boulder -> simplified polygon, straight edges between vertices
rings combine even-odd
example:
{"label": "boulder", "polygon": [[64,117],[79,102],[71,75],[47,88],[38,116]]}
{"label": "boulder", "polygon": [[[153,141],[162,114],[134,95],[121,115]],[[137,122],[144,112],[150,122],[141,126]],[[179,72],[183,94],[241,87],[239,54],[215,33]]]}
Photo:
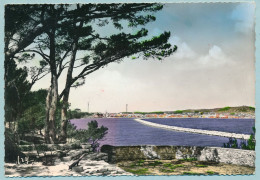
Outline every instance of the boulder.
{"label": "boulder", "polygon": [[65,157],[64,158],[63,156],[62,161],[66,162],[71,161],[71,157],[69,156]]}
{"label": "boulder", "polygon": [[83,172],[83,167],[81,166],[74,166],[73,168],[72,166],[72,171],[79,172]]}

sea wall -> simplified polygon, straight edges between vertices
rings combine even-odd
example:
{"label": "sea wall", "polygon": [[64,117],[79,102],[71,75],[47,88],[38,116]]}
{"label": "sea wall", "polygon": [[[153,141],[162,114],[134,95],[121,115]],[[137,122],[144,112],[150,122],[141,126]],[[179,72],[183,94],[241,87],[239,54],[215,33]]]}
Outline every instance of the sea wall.
{"label": "sea wall", "polygon": [[219,131],[206,130],[198,129],[186,128],[174,126],[165,125],[151,122],[139,119],[133,119],[136,121],[145,125],[158,128],[170,130],[184,132],[193,133],[209,135],[220,136],[225,137],[229,137],[241,139],[249,139],[251,135],[243,134],[232,133]]}
{"label": "sea wall", "polygon": [[148,146],[150,145],[142,146],[117,146],[103,145],[100,151],[108,154],[108,161],[112,163],[116,163],[122,161],[127,161],[131,160],[131,161],[143,159],[158,159],[163,160],[182,159],[195,158],[200,161],[212,161],[222,163],[241,165],[249,166],[254,167],[255,165],[255,151],[247,150],[236,149],[215,147],[207,147],[185,146]]}

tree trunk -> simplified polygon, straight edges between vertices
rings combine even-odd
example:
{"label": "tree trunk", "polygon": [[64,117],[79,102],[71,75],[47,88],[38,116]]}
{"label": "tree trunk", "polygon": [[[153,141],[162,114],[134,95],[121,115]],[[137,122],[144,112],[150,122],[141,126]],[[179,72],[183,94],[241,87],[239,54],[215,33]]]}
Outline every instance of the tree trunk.
{"label": "tree trunk", "polygon": [[58,84],[56,76],[52,76],[52,83],[47,96],[46,101],[46,120],[45,135],[46,143],[56,143],[56,134],[55,121],[56,117],[55,116],[57,107],[58,93]]}
{"label": "tree trunk", "polygon": [[69,89],[67,94],[66,92],[66,95],[64,95],[62,107],[61,112],[61,132],[59,136],[59,142],[62,143],[66,143],[67,141],[67,127],[68,119],[67,115],[68,103],[69,93]]}
{"label": "tree trunk", "polygon": [[71,88],[72,76],[74,64],[76,58],[76,54],[78,47],[78,38],[75,38],[74,43],[72,47],[72,54],[70,60],[69,68],[68,69],[66,82],[65,89],[63,97],[63,101],[61,113],[61,132],[59,136],[59,142],[62,143],[66,143],[67,139],[67,126],[68,120],[67,113],[69,102],[68,103],[69,98],[70,88]]}
{"label": "tree trunk", "polygon": [[45,135],[44,133],[45,138],[45,142],[49,144],[50,143],[49,128],[49,113],[50,105],[51,91],[52,91],[51,88],[51,86],[48,91],[48,93],[46,99],[46,116],[45,123],[45,127],[44,131],[45,129]]}
{"label": "tree trunk", "polygon": [[53,144],[57,142],[56,139],[56,133],[55,122],[56,116],[55,118],[56,113],[58,98],[58,82],[57,71],[55,55],[56,48],[55,43],[55,26],[53,26],[53,29],[48,34],[50,41],[50,62],[49,62],[51,73],[51,84],[46,100],[46,135],[45,135],[47,144],[48,143],[52,143]]}

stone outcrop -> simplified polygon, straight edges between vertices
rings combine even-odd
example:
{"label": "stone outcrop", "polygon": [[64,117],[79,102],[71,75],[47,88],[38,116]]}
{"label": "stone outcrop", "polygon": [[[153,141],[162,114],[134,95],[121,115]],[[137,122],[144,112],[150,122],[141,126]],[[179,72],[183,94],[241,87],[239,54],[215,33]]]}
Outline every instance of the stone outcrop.
{"label": "stone outcrop", "polygon": [[164,160],[181,159],[185,159],[194,158],[200,161],[211,161],[224,163],[231,164],[242,165],[254,167],[255,165],[255,151],[228,148],[212,147],[180,146],[120,146],[115,146],[103,145],[100,152],[104,152],[108,154],[108,162],[116,163],[122,161],[130,161],[144,159],[159,159]]}

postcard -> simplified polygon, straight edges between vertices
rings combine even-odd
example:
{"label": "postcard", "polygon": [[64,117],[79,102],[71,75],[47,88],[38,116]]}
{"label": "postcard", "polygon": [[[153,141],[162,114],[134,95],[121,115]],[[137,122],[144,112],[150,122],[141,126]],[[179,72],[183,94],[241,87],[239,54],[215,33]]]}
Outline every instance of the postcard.
{"label": "postcard", "polygon": [[4,132],[5,146],[4,169],[5,177],[108,176],[160,176],[165,175],[174,176],[187,175],[191,176],[248,175],[255,175],[256,142],[255,107],[255,12],[256,6],[255,2],[211,3],[200,2],[194,3],[130,3],[14,4],[5,4],[4,49],[5,56],[4,63],[4,91],[5,107]]}

